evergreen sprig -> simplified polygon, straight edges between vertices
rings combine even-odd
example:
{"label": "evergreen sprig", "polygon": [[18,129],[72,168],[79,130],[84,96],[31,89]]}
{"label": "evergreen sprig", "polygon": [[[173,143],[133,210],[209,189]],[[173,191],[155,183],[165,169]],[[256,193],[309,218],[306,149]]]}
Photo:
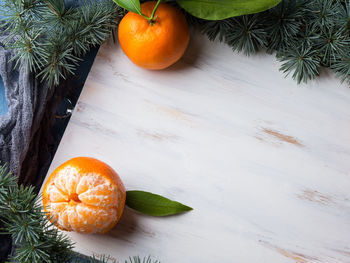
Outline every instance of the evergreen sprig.
{"label": "evergreen sprig", "polygon": [[93,47],[102,44],[115,28],[120,18],[124,15],[124,11],[110,0],[94,1],[87,1],[81,6],[68,8],[63,0],[5,0],[1,7],[2,13],[1,26],[8,35],[4,43],[7,47],[16,49],[16,56],[12,59],[17,61],[16,65],[23,64],[44,81],[48,82],[49,86],[57,85],[61,79],[65,79],[68,75],[73,74],[81,57]]}
{"label": "evergreen sprig", "polygon": [[201,26],[202,32],[206,33],[211,40],[218,39],[226,43],[235,51],[241,51],[248,56],[264,49],[269,53],[275,52],[278,59],[283,62],[280,70],[287,74],[291,74],[298,83],[314,79],[319,75],[321,66],[328,67],[343,81],[350,82],[350,0],[283,0],[279,5],[262,13],[223,20],[214,22],[202,20],[195,22]]}
{"label": "evergreen sprig", "polygon": [[39,196],[36,195],[32,186],[27,187],[21,186],[17,186],[17,178],[12,175],[8,172],[6,167],[0,165],[0,208],[2,212],[0,220],[2,227],[2,233],[11,234],[15,248],[13,255],[9,258],[9,262],[29,263],[36,262],[70,262],[72,258],[71,249],[73,245],[71,241],[54,227],[44,213],[39,201]]}
{"label": "evergreen sprig", "polygon": [[160,263],[160,262],[156,260],[157,261],[153,261],[150,256],[146,257],[145,256],[142,260],[139,256],[135,256],[133,257],[129,257],[129,260],[126,260],[125,263]]}
{"label": "evergreen sprig", "polygon": [[330,68],[335,72],[336,76],[340,78],[342,82],[347,82],[350,86],[350,54],[349,54],[342,56],[338,55],[331,64]]}
{"label": "evergreen sprig", "polygon": [[[200,27],[203,33],[207,34],[210,40],[218,39],[226,43],[235,51],[241,51],[248,56],[264,49],[269,53],[276,52],[277,58],[282,62],[281,71],[292,75],[297,82],[306,82],[318,76],[322,66],[331,68],[342,81],[349,82],[350,63],[348,59],[350,55],[350,0],[283,0],[279,5],[265,12],[217,21],[208,21],[196,18],[185,13],[190,24]],[[109,0],[95,1],[87,1],[83,6],[66,8],[63,0],[5,0],[2,7],[4,19],[2,23],[8,34],[6,45],[17,50],[16,62],[26,66],[44,81],[57,86],[58,82],[74,72],[80,59],[92,46],[100,45],[114,30],[125,11]],[[169,3],[176,5],[174,1]]]}
{"label": "evergreen sprig", "polygon": [[280,53],[278,53],[277,58],[283,63],[280,70],[287,74],[293,73],[292,77],[297,80],[298,83],[302,82],[307,82],[307,80],[312,79],[319,75],[319,69],[321,65],[321,59],[317,56],[317,51],[312,49],[312,47],[305,45],[301,45],[294,48],[289,48]]}

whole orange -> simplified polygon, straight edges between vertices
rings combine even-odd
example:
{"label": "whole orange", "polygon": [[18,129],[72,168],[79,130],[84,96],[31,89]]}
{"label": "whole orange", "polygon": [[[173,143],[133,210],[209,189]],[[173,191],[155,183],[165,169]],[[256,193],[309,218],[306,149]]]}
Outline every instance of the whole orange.
{"label": "whole orange", "polygon": [[[156,11],[154,21],[150,22],[145,18],[140,15],[133,12],[128,12],[120,22],[118,30],[118,37],[122,49],[132,62],[141,67],[148,69],[157,70],[166,68],[178,61],[183,55],[189,43],[189,31],[186,19],[180,10],[175,7],[165,3],[161,3]],[[155,0],[141,4],[141,11],[143,15],[150,16],[156,4]]]}
{"label": "whole orange", "polygon": [[58,228],[68,231],[74,231],[82,233],[104,233],[113,228],[120,218],[124,209],[126,194],[124,185],[116,172],[108,165],[96,159],[87,157],[76,157],[64,163],[60,166],[50,175],[45,184],[42,192],[44,210],[49,215],[50,219]]}

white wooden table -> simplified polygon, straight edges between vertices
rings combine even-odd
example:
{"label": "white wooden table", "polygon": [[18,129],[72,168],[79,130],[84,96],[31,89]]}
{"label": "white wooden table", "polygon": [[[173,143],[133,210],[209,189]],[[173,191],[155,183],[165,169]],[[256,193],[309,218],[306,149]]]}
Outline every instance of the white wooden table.
{"label": "white wooden table", "polygon": [[280,65],[273,56],[262,54],[250,57],[235,53],[224,44],[209,42],[206,37],[194,34],[187,52],[181,61],[165,71],[147,71],[133,65],[122,52],[118,45],[109,43],[101,47],[72,117],[52,164],[49,173],[64,161],[77,156],[95,157],[111,165],[120,175],[127,189],[139,189],[158,193],[192,206],[194,211],[178,216],[159,218],[144,216],[127,209],[120,223],[107,235],[83,235],[75,233],[67,234],[76,244],[76,250],[85,254],[110,254],[120,262],[132,255],[150,255],[164,263],[288,263],[350,262],[350,89],[326,72],[318,81],[300,87],[292,80],[283,76],[278,70]]}

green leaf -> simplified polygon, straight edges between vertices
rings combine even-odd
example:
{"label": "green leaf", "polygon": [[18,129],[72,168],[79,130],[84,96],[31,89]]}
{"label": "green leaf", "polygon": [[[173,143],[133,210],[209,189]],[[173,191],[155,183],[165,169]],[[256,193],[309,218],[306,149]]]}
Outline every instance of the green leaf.
{"label": "green leaf", "polygon": [[188,12],[194,16],[204,19],[211,20],[220,20],[228,18],[247,14],[251,14],[261,12],[273,7],[282,1],[280,0],[176,0],[178,4]]}
{"label": "green leaf", "polygon": [[193,210],[192,208],[175,201],[169,199],[159,195],[148,192],[142,191],[135,190],[131,191],[126,191],[126,205],[131,208],[145,214],[153,216],[165,216],[172,215],[188,211]]}
{"label": "green leaf", "polygon": [[123,8],[129,11],[131,11],[138,14],[142,14],[141,13],[140,1],[138,0],[113,0],[114,2]]}

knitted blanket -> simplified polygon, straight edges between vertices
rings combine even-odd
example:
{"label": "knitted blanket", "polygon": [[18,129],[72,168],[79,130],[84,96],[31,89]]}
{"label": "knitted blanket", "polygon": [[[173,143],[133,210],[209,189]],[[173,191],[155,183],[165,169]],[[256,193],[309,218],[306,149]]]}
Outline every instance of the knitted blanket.
{"label": "knitted blanket", "polygon": [[[14,55],[13,50],[7,50],[0,46],[0,74],[4,83],[7,102],[9,107],[8,112],[4,115],[0,115],[0,159],[2,163],[7,163],[13,174],[20,175],[21,165],[25,158],[31,140],[38,128],[45,109],[47,98],[51,96],[52,90],[46,88],[41,85],[32,77],[27,68],[23,67],[16,69],[14,67],[15,62],[10,60]],[[0,43],[4,36],[0,35]],[[33,159],[35,163],[35,155]]]}
{"label": "knitted blanket", "polygon": [[[19,176],[20,182],[36,184],[38,189],[42,180],[37,175],[39,170],[42,169],[39,159],[41,155],[38,146],[42,140],[38,134],[42,129],[41,125],[47,105],[55,90],[50,89],[39,83],[25,67],[15,68],[15,61],[11,60],[15,54],[13,50],[8,50],[4,48],[3,42],[5,37],[4,33],[0,31],[0,75],[3,81],[8,105],[8,112],[4,115],[0,115],[0,161],[3,165],[6,163],[13,174]],[[6,255],[11,248],[11,238],[8,236],[0,235],[0,262],[4,262]]]}

